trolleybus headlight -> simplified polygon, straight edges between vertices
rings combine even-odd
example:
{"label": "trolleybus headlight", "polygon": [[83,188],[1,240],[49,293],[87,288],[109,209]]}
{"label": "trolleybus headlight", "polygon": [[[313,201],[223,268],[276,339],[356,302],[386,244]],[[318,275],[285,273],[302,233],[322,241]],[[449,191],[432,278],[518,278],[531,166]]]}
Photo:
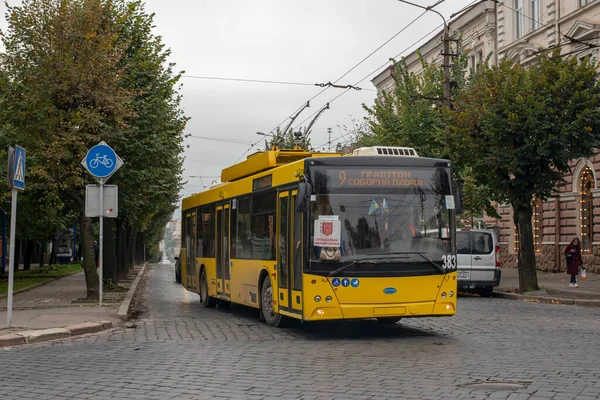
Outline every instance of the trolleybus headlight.
{"label": "trolleybus headlight", "polygon": [[441,294],[441,298],[444,299],[446,298],[446,292],[442,292]]}
{"label": "trolleybus headlight", "polygon": [[449,292],[449,297],[452,298],[454,297],[454,292],[452,291]]}
{"label": "trolleybus headlight", "polygon": [[316,314],[320,316],[322,316],[326,313],[325,312],[323,309],[319,308],[316,310]]}
{"label": "trolleybus headlight", "polygon": [[332,301],[332,297],[330,296],[326,296],[325,300],[328,304],[329,303]]}
{"label": "trolleybus headlight", "polygon": [[314,297],[315,302],[320,302],[321,300],[321,296],[317,295]]}

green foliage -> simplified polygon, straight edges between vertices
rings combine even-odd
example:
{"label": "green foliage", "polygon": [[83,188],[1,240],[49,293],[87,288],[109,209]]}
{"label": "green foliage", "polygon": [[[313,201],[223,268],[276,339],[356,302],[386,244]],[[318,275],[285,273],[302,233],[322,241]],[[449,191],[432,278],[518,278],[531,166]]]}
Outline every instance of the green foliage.
{"label": "green foliage", "polygon": [[[393,63],[393,74],[396,84],[392,92],[383,94],[381,99],[377,99],[373,108],[362,105],[370,116],[368,120],[370,131],[363,134],[360,139],[361,144],[367,146],[377,145],[413,147],[421,157],[451,158],[456,172],[455,177],[462,188],[463,203],[466,213],[463,217],[469,219],[476,215],[480,215],[482,210],[493,216],[498,215],[490,205],[489,191],[471,176],[471,170],[463,158],[450,153],[444,139],[446,130],[450,122],[449,116],[445,111],[443,95],[443,69],[434,62],[428,62],[419,55],[421,72],[417,74],[410,72],[404,59]],[[460,54],[451,69],[451,79],[455,91],[460,91],[469,84],[471,77],[477,75],[472,71],[467,75],[468,53],[461,50],[460,40],[453,52]]]}
{"label": "green foliage", "polygon": [[110,181],[119,185],[120,217],[124,225],[142,242],[151,245],[161,239],[164,228],[175,209],[181,187],[183,140],[182,133],[187,120],[181,109],[180,76],[167,61],[169,54],[160,37],[152,35],[153,16],[146,13],[141,1],[115,0],[24,0],[20,6],[8,6],[7,19],[9,28],[2,36],[4,50],[0,62],[0,146],[16,142],[28,150],[27,190],[19,202],[20,238],[44,239],[79,219],[89,296],[93,295],[98,285],[91,244],[93,228],[83,214],[85,185],[93,181],[80,164],[88,149],[103,139],[125,160],[125,165]]}
{"label": "green foliage", "polygon": [[451,155],[462,158],[471,168],[476,181],[486,186],[492,200],[511,204],[520,239],[518,257],[520,290],[525,291],[537,289],[537,285],[532,227],[532,201],[535,195],[544,200],[557,192],[565,174],[570,173],[570,162],[575,159],[592,156],[600,144],[600,89],[598,68],[586,62],[579,64],[575,57],[565,58],[560,56],[559,49],[550,54],[542,52],[528,69],[506,60],[498,66],[482,68],[470,85],[457,94],[454,110],[446,113],[450,121],[449,129],[445,130],[443,140]]}
{"label": "green foliage", "polygon": [[457,95],[454,112],[447,112],[452,125],[445,133],[444,142],[451,154],[462,159],[471,166],[477,180],[487,186],[494,200],[514,204],[530,204],[535,194],[544,200],[555,193],[565,174],[570,172],[569,162],[574,159],[591,156],[600,144],[600,88],[597,68],[586,63],[578,64],[576,58],[564,58],[556,51],[550,55],[540,55],[531,67],[525,68],[508,61],[502,63],[497,67],[485,67],[478,73],[471,86]]}

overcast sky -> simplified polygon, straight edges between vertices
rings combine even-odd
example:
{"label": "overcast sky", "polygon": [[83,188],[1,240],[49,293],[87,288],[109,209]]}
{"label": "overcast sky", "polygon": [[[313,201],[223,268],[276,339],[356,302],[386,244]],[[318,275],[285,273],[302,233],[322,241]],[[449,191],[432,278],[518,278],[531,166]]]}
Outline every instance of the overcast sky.
{"label": "overcast sky", "polygon": [[[172,51],[171,60],[177,64],[176,69],[186,71],[184,75],[310,83],[333,82],[418,16],[423,10],[392,0],[146,0],[146,10],[155,13],[155,32]],[[283,85],[234,82],[184,78],[182,91],[184,111],[189,118],[186,134],[230,140],[238,144],[191,138],[185,139],[187,144],[184,177],[188,181],[182,194],[186,196],[199,191],[220,175],[221,170],[233,163],[261,138],[256,131],[268,133],[322,89],[314,86]],[[332,149],[345,131],[340,127],[352,125],[352,119],[361,120],[365,115],[361,104],[371,105],[376,93],[368,90],[356,91],[352,90],[335,100],[314,125],[311,140],[313,145],[327,145],[327,128],[332,128]],[[370,80],[388,59],[397,55],[441,23],[441,18],[433,13],[428,13],[340,81],[340,85],[356,85],[362,78],[369,77],[357,86],[366,89],[374,89]],[[311,106],[303,112],[296,122],[300,122],[344,91],[331,88],[311,102]],[[470,4],[473,0],[447,0],[435,8],[446,17]],[[432,5],[437,0],[412,0],[421,5]],[[9,4],[18,4],[17,0],[9,0]],[[6,11],[3,2],[0,9]]]}

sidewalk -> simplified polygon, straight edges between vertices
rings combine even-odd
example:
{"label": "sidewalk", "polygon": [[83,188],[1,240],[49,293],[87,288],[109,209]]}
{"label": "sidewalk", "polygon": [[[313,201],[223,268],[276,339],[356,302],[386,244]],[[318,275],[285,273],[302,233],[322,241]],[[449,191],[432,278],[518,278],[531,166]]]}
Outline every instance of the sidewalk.
{"label": "sidewalk", "polygon": [[541,290],[518,295],[518,270],[515,268],[502,268],[502,273],[500,285],[494,289],[494,294],[498,297],[510,298],[561,304],[569,304],[595,306],[600,306],[600,274],[587,273],[587,280],[583,280],[578,277],[577,281],[580,287],[576,288],[569,287],[570,277],[565,272],[553,273],[537,271],[538,285]]}
{"label": "sidewalk", "polygon": [[[76,327],[66,335],[85,333],[100,330],[119,325],[123,322],[123,305],[127,314],[132,293],[137,287],[137,283],[145,268],[144,266],[135,266],[127,278],[119,282],[118,286],[126,289],[121,291],[104,291],[103,306],[99,306],[97,301],[93,302],[85,300],[87,293],[84,273],[80,272],[60,278],[27,291],[15,294],[13,298],[12,327],[7,329],[7,298],[0,299],[0,336],[9,334],[15,335],[25,335],[35,330],[53,330],[49,328]],[[83,327],[88,327],[87,331],[81,331]],[[94,331],[93,324],[97,325]]]}

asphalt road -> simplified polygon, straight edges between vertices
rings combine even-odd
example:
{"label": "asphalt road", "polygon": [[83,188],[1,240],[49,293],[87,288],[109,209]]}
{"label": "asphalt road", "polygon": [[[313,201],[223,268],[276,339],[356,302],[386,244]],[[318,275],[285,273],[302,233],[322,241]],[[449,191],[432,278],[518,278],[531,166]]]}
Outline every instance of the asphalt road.
{"label": "asphalt road", "polygon": [[[600,399],[600,310],[580,307],[529,303],[510,300],[463,297],[459,299],[457,316],[449,318],[409,319],[388,327],[372,321],[339,323],[295,324],[285,329],[271,328],[259,322],[257,311],[241,307],[226,309],[203,309],[197,294],[189,293],[175,283],[173,265],[155,265],[148,268],[141,294],[140,314],[127,327],[69,340],[10,348],[0,351],[0,399],[328,399]],[[488,382],[474,389],[468,384]]]}

